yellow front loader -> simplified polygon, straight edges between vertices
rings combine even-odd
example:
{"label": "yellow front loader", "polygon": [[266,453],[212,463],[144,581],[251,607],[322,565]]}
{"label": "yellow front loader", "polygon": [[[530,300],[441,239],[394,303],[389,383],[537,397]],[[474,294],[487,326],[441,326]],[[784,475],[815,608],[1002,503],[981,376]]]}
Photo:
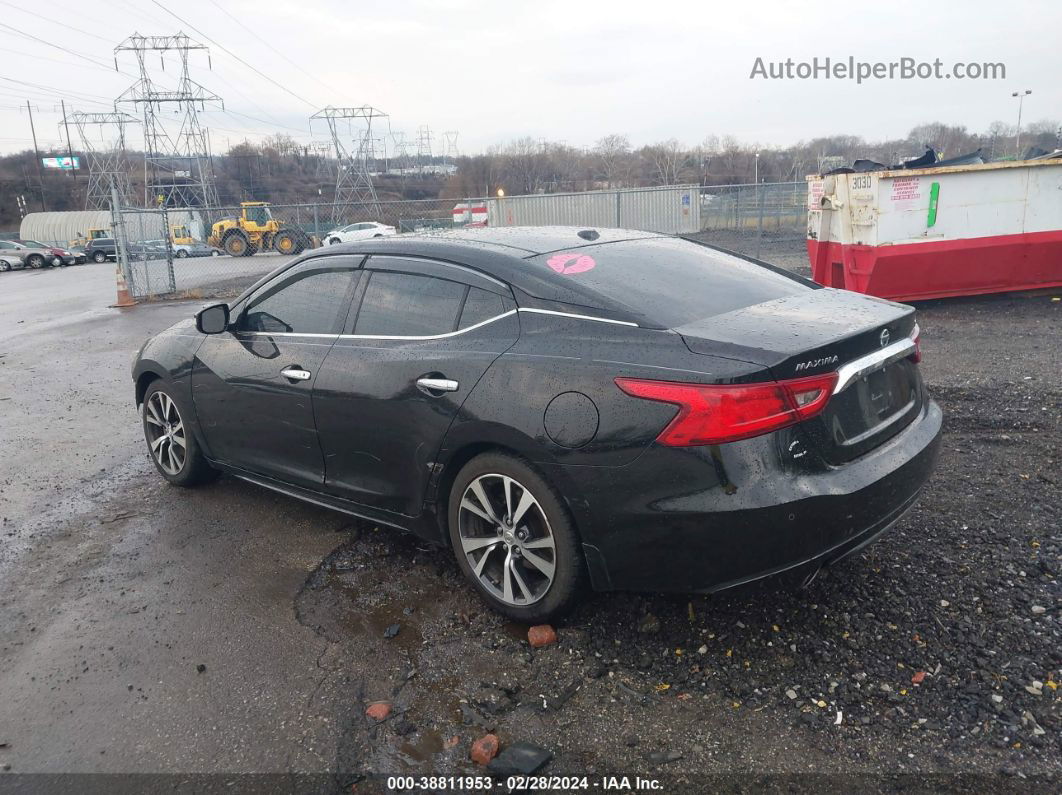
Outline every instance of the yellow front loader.
{"label": "yellow front loader", "polygon": [[274,250],[281,254],[294,255],[314,246],[313,240],[300,228],[283,225],[272,216],[268,202],[241,202],[241,217],[223,219],[213,225],[207,244],[222,249],[231,256],[250,256],[260,251]]}

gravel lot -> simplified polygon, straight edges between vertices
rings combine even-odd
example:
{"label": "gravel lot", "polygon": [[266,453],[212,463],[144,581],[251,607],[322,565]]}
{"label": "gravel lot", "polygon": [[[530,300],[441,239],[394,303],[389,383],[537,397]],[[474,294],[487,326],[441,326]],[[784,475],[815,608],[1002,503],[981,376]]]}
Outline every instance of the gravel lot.
{"label": "gravel lot", "polygon": [[[532,650],[521,628],[488,611],[464,583],[451,556],[391,530],[375,528],[225,479],[189,494],[163,486],[149,469],[134,429],[125,372],[93,388],[100,427],[123,427],[108,443],[107,490],[57,476],[21,493],[15,472],[4,470],[4,539],[21,550],[0,587],[0,690],[24,688],[0,713],[0,762],[19,770],[157,771],[326,773],[324,778],[300,780],[299,790],[380,792],[382,775],[454,775],[482,771],[468,760],[470,743],[490,728],[505,745],[527,740],[555,754],[545,773],[600,777],[625,774],[659,779],[669,793],[712,789],[986,791],[1057,792],[1062,768],[1062,645],[1060,567],[1062,456],[1061,302],[1039,295],[930,302],[920,306],[925,378],[945,412],[945,437],[938,468],[916,508],[884,538],[799,591],[762,588],[708,598],[620,594],[593,595],[558,630],[558,644]],[[65,563],[97,643],[111,643],[106,614],[113,611],[124,570],[107,570],[105,585],[94,585],[95,567],[117,553],[127,568],[148,572],[155,548],[180,577],[143,600],[155,618],[155,641],[177,651],[187,708],[171,701],[157,714],[160,658],[118,660],[97,674],[103,683],[144,682],[144,701],[131,718],[115,705],[116,721],[191,722],[181,709],[197,710],[205,731],[166,736],[166,753],[146,742],[122,765],[120,742],[96,765],[68,750],[65,764],[49,763],[49,743],[76,749],[88,741],[77,730],[108,704],[85,694],[100,682],[70,675],[27,687],[34,635],[61,627],[61,608],[42,590],[29,601],[19,589],[52,564],[54,529],[29,517],[66,494],[81,499],[76,512],[109,517],[131,509],[135,517],[84,532],[83,550]],[[269,729],[209,736],[208,723],[232,720],[230,693],[248,677],[244,648],[266,649],[275,637],[278,648],[243,720]],[[762,259],[804,268],[800,241],[760,241]],[[226,627],[227,598],[233,600],[240,639],[218,640],[194,618],[206,613]],[[12,418],[27,410],[25,396],[5,381],[0,404]],[[110,325],[108,343],[132,351],[145,332]],[[375,701],[392,702],[391,715],[379,724],[364,715]],[[34,432],[9,428],[0,440],[36,445]],[[37,409],[56,420],[69,414],[59,398]],[[62,709],[72,716],[49,729],[41,716]],[[201,591],[194,580],[199,559],[211,578]],[[57,352],[53,367],[79,359],[73,350]],[[148,636],[123,624],[126,644]],[[267,587],[271,565],[284,575]],[[181,307],[133,309],[169,313]]]}
{"label": "gravel lot", "polygon": [[[880,541],[797,593],[769,588],[696,599],[619,594],[597,595],[564,623],[558,646],[532,651],[522,630],[486,611],[464,586],[449,554],[427,550],[393,532],[362,527],[322,564],[297,599],[297,616],[334,643],[332,659],[351,704],[349,749],[362,774],[466,769],[467,746],[488,727],[506,742],[529,740],[557,752],[550,772],[647,773],[678,789],[697,790],[704,775],[762,773],[791,774],[784,786],[843,784],[853,772],[875,787],[898,775],[932,788],[1055,787],[1060,769],[1062,646],[1058,607],[1062,495],[1059,303],[1041,296],[936,302],[920,307],[927,381],[946,413],[945,442],[936,474],[914,511]],[[806,269],[801,241],[762,241],[762,258]],[[392,697],[401,717],[381,727],[368,726],[360,714],[363,703]],[[381,633],[394,622],[403,628],[391,641]],[[460,737],[453,751],[445,751],[445,739]],[[736,250],[746,240],[717,241]]]}

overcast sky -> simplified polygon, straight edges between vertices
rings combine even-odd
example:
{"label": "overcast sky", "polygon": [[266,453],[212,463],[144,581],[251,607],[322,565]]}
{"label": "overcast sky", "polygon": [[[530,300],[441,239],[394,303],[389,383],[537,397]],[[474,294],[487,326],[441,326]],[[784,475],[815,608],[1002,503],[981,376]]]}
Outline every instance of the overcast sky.
{"label": "overcast sky", "polygon": [[[102,111],[133,82],[138,66],[130,53],[121,53],[115,73],[113,48],[128,35],[185,33],[210,47],[212,70],[203,55],[192,55],[192,78],[224,98],[225,111],[203,113],[216,151],[281,130],[303,141],[326,135],[324,125],[309,127],[308,116],[322,106],[374,105],[389,114],[390,129],[414,137],[418,125],[429,125],[441,144],[442,131],[459,130],[459,151],[471,154],[525,135],[589,147],[605,133],[626,133],[635,146],[673,137],[692,145],[715,133],[769,146],[835,133],[857,134],[873,140],[903,135],[915,124],[937,120],[981,131],[997,118],[1013,125],[1018,111],[1011,91],[1031,89],[1023,121],[1062,117],[1062,50],[1058,39],[1059,5],[1048,2],[762,2],[608,2],[537,0],[533,2],[358,0],[84,0],[0,0],[0,152],[31,147],[26,99],[32,103],[41,149],[60,146],[60,97],[70,109]],[[999,80],[800,80],[768,81],[749,77],[755,61],[809,60],[815,57],[877,61],[941,59],[947,72],[955,61],[1005,63],[1006,79]],[[163,72],[156,56],[148,60],[154,79],[171,86],[176,64],[171,55]],[[32,41],[11,28],[58,46]],[[254,73],[252,66],[284,88]]]}

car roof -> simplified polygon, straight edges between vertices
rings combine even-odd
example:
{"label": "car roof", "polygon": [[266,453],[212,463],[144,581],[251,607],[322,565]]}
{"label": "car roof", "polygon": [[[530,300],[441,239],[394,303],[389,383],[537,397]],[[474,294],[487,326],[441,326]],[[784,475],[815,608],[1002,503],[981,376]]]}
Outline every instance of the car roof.
{"label": "car roof", "polygon": [[510,285],[521,305],[569,311],[593,310],[595,314],[657,328],[650,319],[632,311],[631,307],[611,300],[586,285],[561,276],[548,267],[538,267],[527,263],[528,259],[555,251],[566,251],[624,241],[673,237],[657,233],[619,229],[590,229],[583,227],[508,227],[446,230],[407,234],[332,245],[312,252],[311,257],[345,253],[404,256],[433,259],[464,265]]}
{"label": "car roof", "polygon": [[484,243],[522,251],[525,257],[591,245],[628,240],[666,236],[661,234],[636,230],[569,226],[544,226],[540,227],[478,227],[447,230],[433,230],[404,235],[407,239],[420,238]]}

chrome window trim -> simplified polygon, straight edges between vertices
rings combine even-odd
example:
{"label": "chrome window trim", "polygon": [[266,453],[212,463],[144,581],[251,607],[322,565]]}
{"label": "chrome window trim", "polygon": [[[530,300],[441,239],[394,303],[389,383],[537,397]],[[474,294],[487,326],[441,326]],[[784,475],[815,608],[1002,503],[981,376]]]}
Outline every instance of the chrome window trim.
{"label": "chrome window trim", "polygon": [[566,317],[576,319],[615,324],[638,328],[637,323],[543,309],[521,307],[507,311],[460,330],[441,334],[416,336],[336,334],[240,331],[234,333],[261,336],[296,337],[383,340],[401,340],[412,341],[445,339],[461,335],[520,312]]}
{"label": "chrome window trim", "polygon": [[915,352],[916,346],[914,340],[908,337],[843,365],[837,369],[838,379],[832,393],[836,395],[851,385],[854,381],[863,376],[880,369]]}
{"label": "chrome window trim", "polygon": [[429,340],[449,338],[463,334],[515,314],[517,310],[513,309],[481,321],[466,328],[450,332],[434,335],[409,336],[395,335],[367,335],[345,334],[339,336],[344,339],[368,339],[391,340]]}
{"label": "chrome window trim", "polygon": [[607,323],[637,328],[639,327],[637,323],[629,321],[625,321],[564,312],[537,308],[519,308],[520,312],[550,315]]}

